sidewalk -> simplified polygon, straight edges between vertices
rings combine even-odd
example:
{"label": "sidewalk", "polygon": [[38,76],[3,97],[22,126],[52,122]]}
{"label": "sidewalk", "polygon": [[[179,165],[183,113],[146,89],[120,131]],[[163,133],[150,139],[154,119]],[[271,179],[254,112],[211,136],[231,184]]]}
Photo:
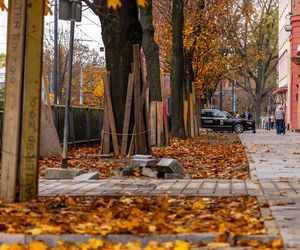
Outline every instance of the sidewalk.
{"label": "sidewalk", "polygon": [[127,195],[131,196],[148,195],[159,195],[163,194],[176,195],[201,196],[228,196],[247,195],[256,196],[261,206],[262,215],[266,219],[265,224],[270,236],[280,233],[284,241],[285,247],[289,249],[300,249],[300,141],[300,134],[294,133],[288,133],[285,135],[276,135],[274,131],[258,131],[257,134],[247,133],[240,135],[241,140],[247,148],[247,154],[249,158],[251,175],[252,180],[162,180],[136,179],[123,179],[119,180],[113,179],[87,181],[83,182],[75,181],[51,181],[41,180],[39,186],[40,196],[70,195],[89,196],[106,196]]}

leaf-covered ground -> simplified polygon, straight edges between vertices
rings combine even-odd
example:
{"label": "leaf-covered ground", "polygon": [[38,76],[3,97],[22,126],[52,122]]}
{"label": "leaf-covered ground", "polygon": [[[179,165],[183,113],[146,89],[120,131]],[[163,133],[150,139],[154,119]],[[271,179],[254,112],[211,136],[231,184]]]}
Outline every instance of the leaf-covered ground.
{"label": "leaf-covered ground", "polygon": [[[194,179],[210,178],[229,179],[249,179],[248,164],[245,149],[236,134],[228,133],[217,133],[211,132],[203,135],[196,138],[184,140],[176,139],[172,139],[170,147],[153,148],[154,157],[158,160],[164,157],[177,159],[185,168],[187,172]],[[78,168],[85,172],[98,170],[101,178],[107,178],[114,175],[114,171],[123,166],[129,166],[129,160],[112,158],[104,159],[99,158],[100,148],[98,144],[93,144],[89,145],[76,146],[70,147],[69,160],[69,166]],[[60,167],[61,163],[61,157],[53,157],[49,158],[42,158],[40,161],[40,176],[44,177],[44,171],[46,167]]]}
{"label": "leaf-covered ground", "polygon": [[213,232],[228,232],[233,235],[265,234],[264,223],[259,210],[259,206],[255,198],[251,197],[244,196],[235,198],[192,198],[144,197],[130,198],[126,197],[122,198],[73,198],[69,197],[43,198],[38,202],[24,203],[10,203],[0,202],[0,233],[52,234],[74,233],[83,234],[99,234],[103,235],[112,234],[137,234],[135,235],[158,234],[190,233]]}
{"label": "leaf-covered ground", "polygon": [[[57,247],[53,248],[48,247],[46,243],[39,241],[34,241],[28,244],[24,245],[18,244],[6,245],[0,246],[0,250],[62,250],[193,250],[200,249],[197,247],[204,247],[209,250],[216,249],[228,249],[232,244],[225,242],[212,242],[206,245],[201,243],[197,244],[180,241],[160,243],[153,241],[148,243],[147,246],[143,246],[138,242],[130,242],[126,244],[120,244],[122,243],[115,244],[111,242],[99,239],[95,239],[91,238],[85,243],[80,243],[76,245],[71,243],[58,241],[57,243]],[[250,249],[265,250],[277,250],[282,248],[282,240],[275,240],[275,241],[268,243],[253,241],[242,242],[238,242],[233,246],[241,246],[246,247],[253,247]]]}
{"label": "leaf-covered ground", "polygon": [[201,179],[205,178],[209,179],[213,178],[222,179],[249,179],[248,163],[244,147],[236,134],[214,133],[212,132],[207,134],[203,134],[199,137],[185,140],[175,139],[171,140],[171,147],[153,148],[154,156],[159,159],[162,158],[173,158],[177,160],[183,165],[186,170],[192,177],[192,179]]}

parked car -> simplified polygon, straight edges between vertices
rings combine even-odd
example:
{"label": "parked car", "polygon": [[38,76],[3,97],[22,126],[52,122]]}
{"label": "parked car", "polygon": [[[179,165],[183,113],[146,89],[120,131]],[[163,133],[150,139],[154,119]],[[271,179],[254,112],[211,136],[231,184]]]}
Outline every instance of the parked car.
{"label": "parked car", "polygon": [[255,132],[255,123],[254,121],[241,118],[236,118],[229,114],[229,113],[215,109],[202,109],[201,113],[202,119],[202,128],[207,128],[212,129],[215,131],[227,131],[239,133],[242,133],[247,130],[252,130],[254,134]]}

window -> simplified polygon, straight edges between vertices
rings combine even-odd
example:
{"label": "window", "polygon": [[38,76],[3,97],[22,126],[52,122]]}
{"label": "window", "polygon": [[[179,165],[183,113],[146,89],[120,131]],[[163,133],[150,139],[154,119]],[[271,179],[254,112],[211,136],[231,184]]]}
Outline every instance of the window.
{"label": "window", "polygon": [[213,114],[214,117],[217,118],[226,118],[227,117],[225,113],[221,111],[217,110],[215,110]]}
{"label": "window", "polygon": [[212,116],[212,111],[202,111],[202,117],[212,117],[213,115]]}

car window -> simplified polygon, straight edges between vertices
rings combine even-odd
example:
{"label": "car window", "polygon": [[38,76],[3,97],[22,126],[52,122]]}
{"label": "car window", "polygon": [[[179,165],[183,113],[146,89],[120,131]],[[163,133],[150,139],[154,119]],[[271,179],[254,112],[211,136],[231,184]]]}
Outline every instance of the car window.
{"label": "car window", "polygon": [[216,118],[226,118],[227,116],[224,112],[217,110],[216,109],[213,113],[213,116]]}
{"label": "car window", "polygon": [[202,111],[202,117],[212,117],[213,115],[212,116],[212,111]]}

